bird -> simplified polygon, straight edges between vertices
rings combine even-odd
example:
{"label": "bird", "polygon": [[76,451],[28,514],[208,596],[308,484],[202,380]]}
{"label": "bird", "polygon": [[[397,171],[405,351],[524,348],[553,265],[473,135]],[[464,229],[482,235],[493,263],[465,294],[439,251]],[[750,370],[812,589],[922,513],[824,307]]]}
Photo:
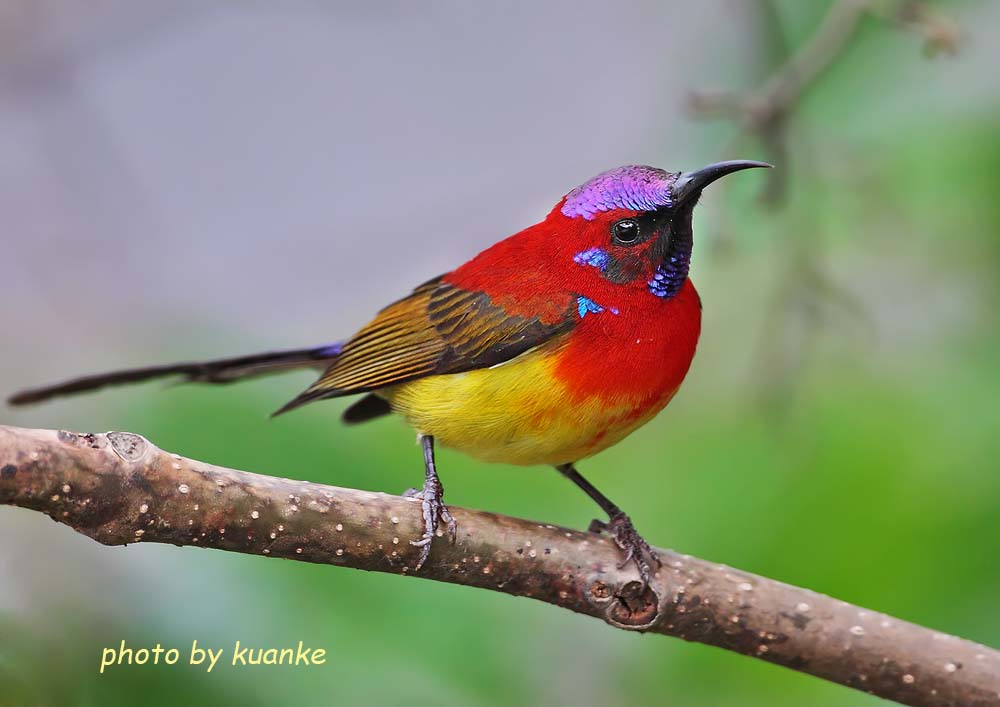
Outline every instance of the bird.
{"label": "bird", "polygon": [[416,430],[423,457],[423,489],[410,491],[421,501],[423,535],[409,542],[418,548],[415,571],[425,565],[438,532],[455,542],[458,526],[447,506],[435,459],[436,442],[487,462],[552,466],[594,500],[608,518],[591,522],[590,531],[608,533],[623,555],[620,568],[631,562],[646,587],[660,561],[627,514],[579,473],[577,464],[617,443],[651,419],[671,401],[689,371],[701,331],[701,300],[689,277],[693,243],[692,214],[704,188],[734,171],[773,166],[753,160],[730,160],[685,173],[643,165],[628,165],[602,172],[565,194],[542,221],[492,245],[457,268],[422,284],[384,308],[350,338],[316,346],[228,358],[145,367],[86,376],[13,394],[8,403],[22,405],[109,386],[172,377],[188,382],[223,384],[291,369],[314,368],[322,373],[312,385],[272,414],[279,415],[313,402],[345,396],[361,396],[343,412],[342,421],[352,425],[397,413]]}

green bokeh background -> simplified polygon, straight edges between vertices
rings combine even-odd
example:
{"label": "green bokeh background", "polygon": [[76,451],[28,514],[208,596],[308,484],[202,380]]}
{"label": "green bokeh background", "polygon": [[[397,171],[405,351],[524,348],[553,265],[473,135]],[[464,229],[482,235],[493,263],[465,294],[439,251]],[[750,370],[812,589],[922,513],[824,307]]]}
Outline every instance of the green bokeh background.
{"label": "green bokeh background", "polygon": [[[697,218],[694,278],[705,302],[703,336],[689,379],[668,410],[625,442],[580,466],[584,473],[628,511],[651,542],[809,588],[986,644],[1000,645],[1000,531],[1000,235],[998,94],[943,105],[920,91],[920,76],[952,58],[922,58],[919,38],[870,19],[845,55],[807,96],[788,131],[790,190],[776,207],[757,199],[762,180],[745,179],[709,196]],[[61,601],[0,613],[0,705],[350,704],[421,705],[596,704],[741,705],[876,705],[877,699],[758,661],[660,636],[632,635],[527,599],[405,578],[197,549],[142,545],[101,551],[125,556],[113,579],[92,577],[89,565],[62,558],[41,583],[61,587]],[[53,417],[84,420],[90,429],[125,429],[143,433],[164,449],[227,466],[365,489],[398,492],[418,481],[422,470],[411,432],[395,418],[348,430],[337,423],[345,403],[335,400],[271,422],[265,415],[310,382],[308,373],[218,390],[194,387],[119,392],[100,403],[61,402]],[[582,528],[596,512],[590,501],[550,469],[486,466],[444,449],[438,456],[450,503]],[[101,647],[124,640],[132,647],[208,645],[230,649],[236,640],[258,646],[311,645],[326,648],[330,661],[321,668],[243,668],[135,667],[96,674]],[[726,145],[727,156],[768,157],[756,143],[724,121],[690,128],[708,162]],[[90,542],[25,511],[0,509],[18,516],[19,536],[2,540],[30,545],[37,532],[79,548]],[[791,45],[813,32],[826,4],[778,3]],[[239,331],[195,331],[205,349],[247,351],[263,344]],[[879,102],[878,80],[913,84],[913,101],[904,108]],[[971,4],[938,5],[941,12],[966,12]],[[186,356],[181,335],[170,354]]]}

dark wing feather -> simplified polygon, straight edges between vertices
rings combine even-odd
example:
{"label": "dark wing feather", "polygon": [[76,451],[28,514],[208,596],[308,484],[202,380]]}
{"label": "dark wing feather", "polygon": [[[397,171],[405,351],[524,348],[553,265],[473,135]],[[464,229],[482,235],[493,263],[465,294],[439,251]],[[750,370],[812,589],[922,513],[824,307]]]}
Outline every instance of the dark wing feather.
{"label": "dark wing feather", "polygon": [[369,393],[352,404],[342,415],[342,420],[348,424],[356,424],[378,418],[391,413],[391,407],[387,401],[373,393]]}
{"label": "dark wing feather", "polygon": [[575,321],[572,295],[565,294],[565,315],[556,322],[546,323],[535,317],[513,315],[494,303],[486,293],[461,289],[437,278],[419,287],[411,295],[388,306],[344,345],[340,354],[316,383],[274,414],[279,414],[315,400],[371,391],[430,375],[453,373],[488,367],[502,363],[571,329]]}

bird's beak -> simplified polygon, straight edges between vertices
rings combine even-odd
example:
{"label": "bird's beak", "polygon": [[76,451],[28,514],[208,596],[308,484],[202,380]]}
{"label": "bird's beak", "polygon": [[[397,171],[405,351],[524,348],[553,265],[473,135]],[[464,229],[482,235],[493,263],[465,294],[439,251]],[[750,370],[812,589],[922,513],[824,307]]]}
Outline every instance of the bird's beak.
{"label": "bird's beak", "polygon": [[734,172],[751,168],[772,168],[773,165],[763,162],[747,160],[733,160],[714,163],[696,171],[681,173],[673,183],[671,187],[671,200],[674,207],[678,206],[690,198],[699,194],[703,188],[720,178]]}

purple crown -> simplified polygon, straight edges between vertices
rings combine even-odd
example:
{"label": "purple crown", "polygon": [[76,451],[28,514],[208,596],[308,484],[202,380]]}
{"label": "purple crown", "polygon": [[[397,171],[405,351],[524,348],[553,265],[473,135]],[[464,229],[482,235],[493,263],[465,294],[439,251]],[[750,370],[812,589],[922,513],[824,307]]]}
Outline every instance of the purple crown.
{"label": "purple crown", "polygon": [[591,221],[597,213],[617,209],[626,209],[640,211],[651,211],[671,205],[670,187],[676,179],[676,175],[654,167],[639,165],[621,167],[604,172],[569,192],[561,211],[565,216],[572,218],[580,216]]}

